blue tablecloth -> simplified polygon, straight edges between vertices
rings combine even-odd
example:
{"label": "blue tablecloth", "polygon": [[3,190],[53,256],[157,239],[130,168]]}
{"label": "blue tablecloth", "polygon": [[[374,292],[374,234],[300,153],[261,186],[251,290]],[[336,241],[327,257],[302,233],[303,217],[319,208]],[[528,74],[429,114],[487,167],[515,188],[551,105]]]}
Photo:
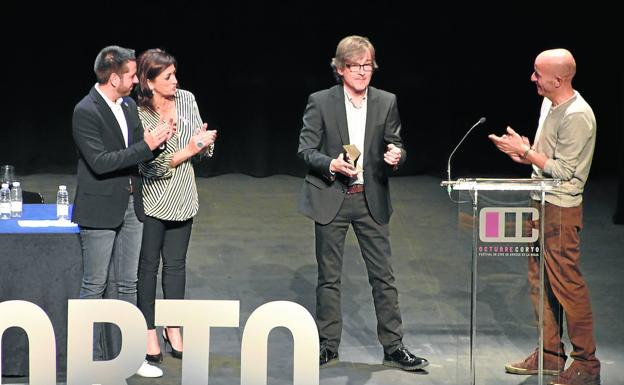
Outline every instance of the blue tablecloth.
{"label": "blue tablecloth", "polygon": [[[0,233],[10,234],[43,233],[78,233],[79,230],[78,226],[66,227],[19,227],[18,220],[56,220],[56,204],[24,204],[21,218],[15,218],[3,220],[0,220]],[[69,209],[70,217],[73,209],[73,205],[70,205]]]}
{"label": "blue tablecloth", "polygon": [[[82,258],[78,227],[57,227],[23,228],[17,224],[17,219],[0,220],[0,302],[11,300],[25,300],[36,304],[42,308],[50,318],[56,337],[57,372],[59,382],[66,371],[67,319],[67,300],[79,298],[82,275]],[[2,337],[2,376],[27,376],[29,365],[28,339],[21,328],[9,328]],[[35,220],[56,220],[56,204],[28,204],[23,206],[23,216],[18,219]]]}

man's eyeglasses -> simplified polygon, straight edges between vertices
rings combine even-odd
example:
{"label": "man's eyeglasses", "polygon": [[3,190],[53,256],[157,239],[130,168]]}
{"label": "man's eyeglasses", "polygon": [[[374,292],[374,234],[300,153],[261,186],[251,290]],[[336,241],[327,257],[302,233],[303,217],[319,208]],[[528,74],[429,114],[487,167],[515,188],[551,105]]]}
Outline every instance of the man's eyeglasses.
{"label": "man's eyeglasses", "polygon": [[345,67],[348,68],[351,73],[358,73],[362,70],[365,72],[369,72],[373,71],[374,68],[372,63],[368,63],[364,64],[345,64]]}

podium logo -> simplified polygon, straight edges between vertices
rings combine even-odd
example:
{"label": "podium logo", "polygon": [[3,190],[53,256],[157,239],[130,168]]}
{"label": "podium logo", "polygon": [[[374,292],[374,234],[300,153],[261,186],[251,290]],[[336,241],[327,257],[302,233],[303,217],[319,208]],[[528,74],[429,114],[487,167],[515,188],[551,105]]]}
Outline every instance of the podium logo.
{"label": "podium logo", "polygon": [[[479,216],[479,237],[482,242],[502,243],[523,242],[533,242],[538,241],[539,231],[532,227],[525,226],[526,221],[535,221],[539,219],[539,212],[536,208],[526,207],[488,207],[481,209]],[[524,227],[528,229],[527,233],[523,232]]]}

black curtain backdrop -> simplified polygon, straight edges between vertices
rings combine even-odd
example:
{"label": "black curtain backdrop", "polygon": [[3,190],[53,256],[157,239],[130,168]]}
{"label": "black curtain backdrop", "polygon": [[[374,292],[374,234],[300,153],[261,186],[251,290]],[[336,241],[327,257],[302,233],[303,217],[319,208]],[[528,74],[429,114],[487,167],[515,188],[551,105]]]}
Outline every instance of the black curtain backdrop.
{"label": "black curtain backdrop", "polygon": [[534,57],[544,49],[562,47],[570,49],[577,59],[578,69],[574,84],[594,109],[599,124],[592,176],[617,174],[616,154],[622,150],[622,61],[619,13],[591,3],[574,10],[525,3],[498,5],[411,4],[319,3],[272,4],[231,2],[198,4],[184,1],[162,3],[86,2],[71,6],[57,2],[39,6],[26,2],[10,2],[2,7],[0,30],[3,44],[2,67],[2,129],[0,133],[0,164],[15,164],[17,175],[46,172],[75,172],[76,156],[71,134],[71,118],[74,105],[86,94],[95,82],[92,65],[99,50],[110,43],[133,48],[139,53],[148,48],[162,47],[177,57],[180,87],[195,93],[203,119],[220,132],[214,158],[197,165],[198,176],[241,173],[262,177],[277,174],[304,175],[304,167],[296,155],[301,119],[309,93],[335,85],[329,64],[339,40],[349,34],[367,35],[376,47],[380,70],[374,74],[372,85],[397,94],[409,160],[397,175],[431,174],[445,178],[447,157],[468,128],[484,115],[488,121],[469,136],[453,158],[453,176],[529,176],[529,169],[512,163],[487,140],[488,133],[502,133],[507,125],[530,137],[534,136],[541,100],[530,80]]}

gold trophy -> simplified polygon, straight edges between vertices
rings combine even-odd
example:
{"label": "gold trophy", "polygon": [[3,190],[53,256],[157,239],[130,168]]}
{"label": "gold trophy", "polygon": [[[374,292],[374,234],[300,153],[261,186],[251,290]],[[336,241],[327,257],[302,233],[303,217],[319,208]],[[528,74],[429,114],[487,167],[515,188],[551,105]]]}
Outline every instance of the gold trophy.
{"label": "gold trophy", "polygon": [[348,144],[347,145],[343,145],[344,153],[344,159],[353,165],[358,173],[359,173],[363,170],[362,169],[361,165],[358,165],[357,162],[361,154],[356,145]]}

